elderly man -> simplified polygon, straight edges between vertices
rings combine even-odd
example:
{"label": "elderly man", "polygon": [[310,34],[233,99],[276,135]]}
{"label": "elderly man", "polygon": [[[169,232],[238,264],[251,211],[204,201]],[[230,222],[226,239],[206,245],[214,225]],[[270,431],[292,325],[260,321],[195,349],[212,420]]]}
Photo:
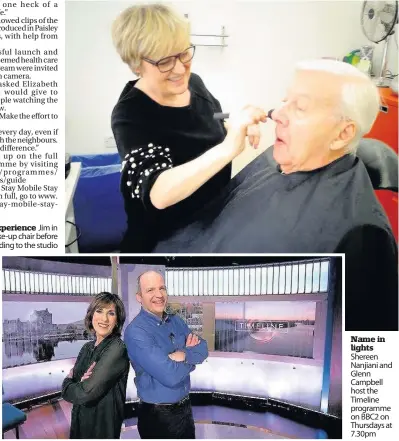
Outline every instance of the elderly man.
{"label": "elderly man", "polygon": [[227,191],[212,201],[197,215],[194,222],[157,246],[153,252],[266,253],[330,253],[337,252],[346,254],[346,293],[347,329],[397,329],[397,246],[384,211],[377,200],[365,165],[356,155],[356,149],[362,136],[370,130],[379,110],[379,95],[377,89],[369,78],[350,65],[330,60],[317,60],[298,64],[295,76],[281,107],[272,114],[276,125],[276,139],[274,145],[247,167],[232,181]]}
{"label": "elderly man", "polygon": [[140,400],[138,418],[138,431],[142,439],[161,439],[165,438],[184,439],[194,439],[196,434],[189,396],[190,388],[190,373],[194,370],[196,365],[201,363],[209,356],[206,341],[191,333],[185,322],[176,315],[169,315],[165,313],[168,296],[163,276],[155,271],[148,271],[139,276],[137,283],[138,287],[136,298],[141,304],[141,311],[129,325],[125,332],[124,339],[133,368],[136,374],[135,382]]}

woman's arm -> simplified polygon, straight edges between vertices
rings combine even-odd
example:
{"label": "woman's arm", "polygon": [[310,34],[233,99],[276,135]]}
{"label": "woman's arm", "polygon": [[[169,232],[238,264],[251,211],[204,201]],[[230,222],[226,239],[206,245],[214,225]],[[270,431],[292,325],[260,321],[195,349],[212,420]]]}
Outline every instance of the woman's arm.
{"label": "woman's arm", "polygon": [[64,381],[64,382],[68,379],[72,380],[73,381],[79,381],[77,378],[76,367],[80,362],[86,350],[88,343],[85,343],[81,348],[75,362],[74,366],[70,371]]}
{"label": "woman's arm", "polygon": [[197,158],[179,166],[166,170],[159,175],[152,186],[150,193],[150,199],[152,204],[158,209],[163,209],[175,204],[185,199],[191,195],[243,151],[248,127],[261,121],[266,122],[266,115],[264,111],[258,108],[248,106],[237,114],[230,117],[228,134],[222,143],[212,148]]}
{"label": "woman's arm", "polygon": [[122,342],[117,340],[111,344],[96,363],[91,375],[88,379],[80,382],[74,381],[68,377],[64,380],[62,392],[62,396],[65,400],[75,404],[85,404],[89,402],[95,401],[103,396],[109,391],[128,368],[128,361],[126,348]]}

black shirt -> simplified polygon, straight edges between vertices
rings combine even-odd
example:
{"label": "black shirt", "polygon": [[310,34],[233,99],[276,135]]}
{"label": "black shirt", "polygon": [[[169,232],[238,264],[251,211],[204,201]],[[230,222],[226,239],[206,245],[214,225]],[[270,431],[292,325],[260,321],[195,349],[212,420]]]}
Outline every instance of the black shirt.
{"label": "black shirt", "polygon": [[[111,439],[120,438],[121,427],[124,419],[124,408],[126,397],[126,388],[129,369],[129,362],[125,345],[119,337],[111,335],[103,340],[98,346],[94,347],[95,341],[87,342],[82,348],[77,358],[73,371],[73,378],[65,378],[62,387],[62,397],[73,404],[70,435],[70,439]],[[93,362],[96,362],[90,378],[81,382],[81,378]]]}
{"label": "black shirt", "polygon": [[191,94],[190,105],[183,107],[175,107],[161,106],[140,90],[134,87],[136,81],[131,81],[126,85],[112,114],[112,129],[123,163],[121,185],[121,191],[124,198],[128,225],[121,252],[150,252],[159,238],[166,238],[177,228],[184,225],[189,217],[229,183],[231,175],[231,163],[225,167],[189,197],[163,210],[158,210],[151,204],[149,193],[156,179],[164,170],[181,165],[196,158],[223,141],[227,134],[222,121],[213,120],[213,113],[221,111],[220,103],[211,95],[198,75],[192,73],[188,84]]}
{"label": "black shirt", "polygon": [[373,329],[387,330],[398,329],[398,263],[397,246],[386,216],[374,193],[370,179],[363,162],[353,155],[347,155],[324,167],[313,171],[281,174],[273,157],[272,146],[240,172],[231,182],[226,191],[197,213],[191,224],[177,232],[170,238],[159,243],[153,252],[160,253],[346,253],[346,328],[350,330]]}

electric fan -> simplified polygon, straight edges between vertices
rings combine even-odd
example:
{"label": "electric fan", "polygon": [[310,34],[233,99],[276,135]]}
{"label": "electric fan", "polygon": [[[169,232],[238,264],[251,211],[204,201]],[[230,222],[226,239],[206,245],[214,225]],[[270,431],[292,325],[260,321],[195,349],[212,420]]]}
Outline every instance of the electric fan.
{"label": "electric fan", "polygon": [[387,57],[388,49],[390,38],[394,33],[394,27],[398,21],[398,1],[364,1],[361,18],[362,29],[365,36],[371,41],[375,43],[378,43],[385,40],[383,55],[379,77],[377,80],[377,85],[381,87],[388,87],[389,83],[386,77]]}

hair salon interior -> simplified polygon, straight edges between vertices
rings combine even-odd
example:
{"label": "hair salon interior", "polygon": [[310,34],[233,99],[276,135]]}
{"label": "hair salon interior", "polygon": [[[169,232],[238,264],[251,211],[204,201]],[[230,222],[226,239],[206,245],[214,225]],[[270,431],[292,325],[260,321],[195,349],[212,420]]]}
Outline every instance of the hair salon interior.
{"label": "hair salon interior", "polygon": [[[208,90],[219,100],[224,112],[230,112],[250,103],[268,110],[277,107],[283,99],[296,63],[308,59],[333,58],[364,68],[380,85],[379,89],[383,105],[371,132],[366,137],[381,141],[398,153],[397,113],[398,109],[397,84],[398,44],[397,1],[370,2],[366,1],[274,1],[194,0],[167,2],[191,23],[191,39],[196,48],[191,70],[202,78]],[[112,43],[111,32],[112,22],[125,7],[141,3],[137,1],[71,1],[66,3],[66,78],[68,90],[66,97],[66,175],[66,253],[117,253],[126,227],[126,217],[120,192],[121,162],[111,128],[111,113],[125,84],[136,78],[128,66],[122,62]],[[275,124],[269,120],[262,128],[261,142],[257,150],[247,148],[233,160],[233,176],[275,141]],[[376,189],[377,194],[389,217],[393,230],[397,232],[397,192]]]}
{"label": "hair salon interior", "polygon": [[[3,257],[2,262],[2,342],[3,437],[8,438],[69,438],[72,405],[61,397],[62,384],[83,345],[93,338],[85,326],[86,311],[94,296],[101,292],[111,292],[121,297],[126,313],[125,328],[141,310],[136,297],[138,276],[151,269],[163,275],[168,294],[166,312],[180,315],[192,332],[207,341],[209,356],[191,374],[190,400],[192,405],[197,438],[331,439],[341,438],[342,378],[342,316],[341,299],[342,257],[180,256],[158,257],[77,256],[71,257]],[[137,427],[137,411],[138,399],[133,370],[130,366],[121,438],[139,438]],[[5,430],[4,405],[16,411],[17,415]]]}

